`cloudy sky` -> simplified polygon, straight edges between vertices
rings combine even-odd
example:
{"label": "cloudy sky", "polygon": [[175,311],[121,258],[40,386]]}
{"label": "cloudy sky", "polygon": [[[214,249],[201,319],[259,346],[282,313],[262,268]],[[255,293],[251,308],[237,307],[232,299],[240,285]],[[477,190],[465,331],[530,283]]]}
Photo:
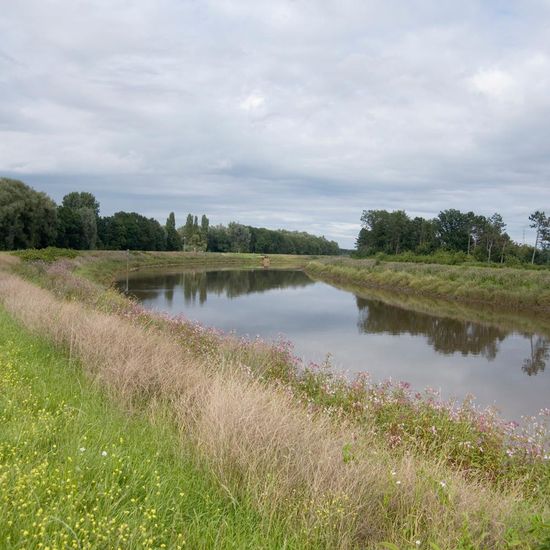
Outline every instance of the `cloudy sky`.
{"label": "cloudy sky", "polygon": [[[437,0],[0,0],[0,175],[16,177],[60,200],[67,191],[86,190],[96,193],[105,215],[125,208],[164,220],[172,209],[181,223],[188,212],[207,213],[214,224],[232,221],[275,228],[303,229],[335,239],[343,246],[352,247],[363,208],[405,209],[413,215],[433,216],[446,207],[503,214],[511,235],[521,242],[529,213],[537,208],[550,210],[550,0],[473,1]],[[532,240],[532,231],[526,228],[526,241]]]}

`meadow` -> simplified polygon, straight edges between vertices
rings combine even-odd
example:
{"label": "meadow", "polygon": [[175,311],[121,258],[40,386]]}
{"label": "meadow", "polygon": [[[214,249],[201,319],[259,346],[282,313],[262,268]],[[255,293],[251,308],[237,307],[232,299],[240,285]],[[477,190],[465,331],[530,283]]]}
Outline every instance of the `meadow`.
{"label": "meadow", "polygon": [[[214,484],[205,493],[221,496],[220,520],[225,526],[227,514],[236,514],[235,527],[256,525],[265,536],[262,542],[233,544],[230,534],[218,526],[216,543],[208,538],[205,547],[388,548],[472,549],[477,548],[546,548],[550,543],[548,433],[545,428],[548,411],[522,427],[502,422],[492,411],[478,411],[473,405],[444,403],[432,392],[413,394],[406,385],[374,384],[364,376],[351,383],[334,375],[322,365],[299,365],[284,342],[275,346],[257,340],[245,341],[175,318],[148,312],[119,294],[81,275],[94,276],[101,261],[86,256],[48,262],[6,263],[0,279],[0,303],[28,329],[55,344],[52,352],[69,355],[75,379],[106,396],[103,403],[117,403],[121,415],[166,436],[166,448],[190,467],[200,464],[203,476]],[[125,254],[117,253],[107,274],[123,268]],[[150,458],[151,449],[137,444],[128,445],[143,458]],[[164,537],[173,537],[177,526],[169,522],[163,525]],[[13,468],[13,459],[7,461],[7,469]],[[46,486],[54,480],[45,475]]]}

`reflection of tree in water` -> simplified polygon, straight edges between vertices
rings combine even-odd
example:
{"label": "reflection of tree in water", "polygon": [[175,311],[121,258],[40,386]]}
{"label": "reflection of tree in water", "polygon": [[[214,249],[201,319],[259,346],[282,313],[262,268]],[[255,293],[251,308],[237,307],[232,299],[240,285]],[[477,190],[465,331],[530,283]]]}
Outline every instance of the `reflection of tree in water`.
{"label": "reflection of tree in water", "polygon": [[550,358],[550,342],[545,338],[539,335],[530,335],[531,356],[525,359],[523,363],[522,370],[530,376],[538,374],[540,372],[544,371],[546,363]]}
{"label": "reflection of tree in water", "polygon": [[301,271],[256,270],[244,271],[232,270],[230,271],[212,271],[192,273],[181,273],[180,278],[180,283],[183,287],[186,301],[196,301],[197,294],[201,304],[205,302],[209,292],[218,295],[224,294],[229,298],[234,298],[246,294],[261,292],[281,288],[294,288],[307,286],[314,283],[311,279]]}
{"label": "reflection of tree in water", "polygon": [[464,355],[481,355],[489,359],[494,359],[497,355],[499,343],[504,340],[508,333],[498,328],[471,322],[434,316],[424,313],[408,310],[379,301],[367,300],[356,296],[357,306],[360,311],[358,325],[361,331],[367,333],[380,333],[422,335],[427,336],[428,342],[438,353],[449,354],[460,352]]}
{"label": "reflection of tree in water", "polygon": [[259,270],[223,270],[219,271],[205,271],[158,274],[154,276],[137,279],[132,282],[132,291],[138,294],[141,299],[153,300],[163,294],[168,303],[172,301],[175,287],[182,286],[185,304],[197,303],[204,304],[209,293],[220,295],[224,294],[229,298],[234,298],[246,294],[261,292],[279,288],[292,288],[303,287],[315,283],[304,272],[296,271]]}

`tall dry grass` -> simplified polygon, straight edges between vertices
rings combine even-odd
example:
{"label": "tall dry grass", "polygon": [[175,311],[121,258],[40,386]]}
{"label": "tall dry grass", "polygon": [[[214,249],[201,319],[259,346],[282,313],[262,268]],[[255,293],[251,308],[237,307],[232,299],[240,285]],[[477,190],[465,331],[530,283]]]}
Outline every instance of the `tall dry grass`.
{"label": "tall dry grass", "polygon": [[427,546],[430,541],[442,548],[503,548],[506,529],[515,526],[520,530],[525,511],[516,496],[465,480],[436,460],[392,453],[375,438],[366,434],[357,440],[351,428],[338,427],[323,415],[311,416],[286,393],[259,384],[238,364],[226,361],[214,366],[201,363],[160,332],[135,326],[117,317],[91,310],[79,303],[57,300],[50,293],[11,275],[0,272],[0,300],[9,312],[31,330],[47,336],[79,360],[88,373],[120,401],[133,408],[152,406],[160,400],[170,404],[184,437],[191,440],[201,460],[206,461],[237,505],[243,495],[251,499],[264,517],[287,521],[289,528],[306,532],[317,545],[329,548],[375,548],[382,540],[409,547]]}

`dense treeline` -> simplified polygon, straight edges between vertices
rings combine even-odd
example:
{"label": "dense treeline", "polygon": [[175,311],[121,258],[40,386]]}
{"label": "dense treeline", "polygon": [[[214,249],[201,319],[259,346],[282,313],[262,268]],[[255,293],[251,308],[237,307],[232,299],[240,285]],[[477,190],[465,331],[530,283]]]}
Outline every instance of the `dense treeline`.
{"label": "dense treeline", "polygon": [[182,250],[193,251],[274,253],[303,254],[339,254],[338,243],[303,232],[294,232],[251,227],[234,222],[228,224],[211,227],[207,215],[202,215],[200,222],[197,216],[189,214],[184,225],[176,229],[175,213],[171,212],[163,226],[157,220],[132,212],[118,212],[111,216],[103,217],[99,215],[100,206],[93,194],[85,192],[71,192],[63,198],[61,205],[57,206],[46,194],[37,192],[20,181],[0,177],[0,250],[7,250],[53,246],[82,250],[90,249],[172,251]]}
{"label": "dense treeline", "polygon": [[227,226],[219,225],[211,228],[208,234],[208,250],[220,252],[237,252],[298,254],[321,255],[337,255],[340,251],[336,242],[328,240],[324,237],[318,237],[304,232],[281,230],[273,230],[242,225],[237,223],[231,223]]}
{"label": "dense treeline", "polygon": [[376,254],[401,255],[408,253],[425,256],[449,252],[479,261],[506,263],[510,264],[527,262],[541,264],[550,262],[550,220],[543,211],[535,211],[529,218],[530,226],[536,230],[536,242],[534,247],[515,243],[505,231],[506,226],[501,215],[496,213],[488,217],[469,212],[465,213],[455,209],[449,209],[439,213],[435,219],[427,219],[420,217],[411,218],[405,211],[365,210],[361,217],[362,226],[357,239],[357,251],[360,256],[368,256]]}

